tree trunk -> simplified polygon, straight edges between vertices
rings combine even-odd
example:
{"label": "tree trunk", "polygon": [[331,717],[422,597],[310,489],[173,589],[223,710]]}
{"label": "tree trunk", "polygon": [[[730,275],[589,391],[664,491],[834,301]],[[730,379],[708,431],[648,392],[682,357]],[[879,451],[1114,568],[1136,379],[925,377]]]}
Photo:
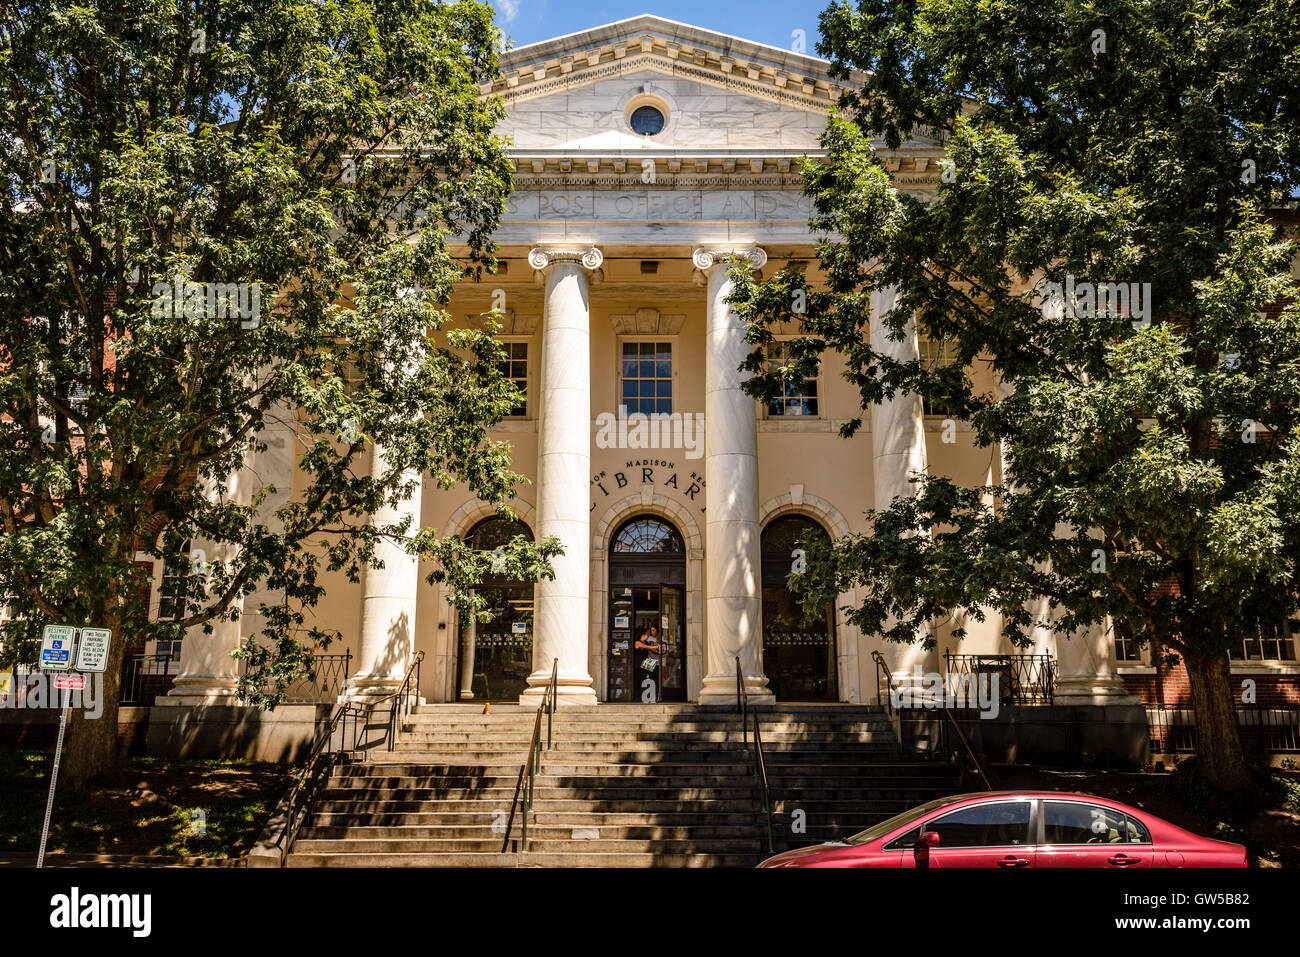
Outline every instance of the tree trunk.
{"label": "tree trunk", "polygon": [[1231,806],[1239,810],[1253,810],[1261,804],[1262,797],[1245,757],[1236,713],[1234,691],[1230,681],[1230,663],[1226,651],[1185,657],[1196,726],[1195,733],[1197,773],[1208,784]]}
{"label": "tree trunk", "polygon": [[115,622],[111,625],[113,632],[106,670],[103,675],[87,676],[87,682],[102,680],[99,702],[102,707],[98,716],[91,717],[87,708],[70,709],[58,784],[59,790],[83,791],[97,778],[117,769],[119,765],[118,740],[118,706],[121,670],[125,652],[123,637]]}

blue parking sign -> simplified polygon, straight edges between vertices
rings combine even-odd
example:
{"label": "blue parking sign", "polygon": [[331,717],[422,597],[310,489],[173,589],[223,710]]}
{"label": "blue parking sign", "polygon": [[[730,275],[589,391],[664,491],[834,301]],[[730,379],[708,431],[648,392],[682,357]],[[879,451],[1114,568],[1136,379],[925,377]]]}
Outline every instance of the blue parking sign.
{"label": "blue parking sign", "polygon": [[68,670],[71,665],[71,657],[74,633],[74,627],[65,625],[46,625],[43,629],[39,663],[41,668],[47,670]]}

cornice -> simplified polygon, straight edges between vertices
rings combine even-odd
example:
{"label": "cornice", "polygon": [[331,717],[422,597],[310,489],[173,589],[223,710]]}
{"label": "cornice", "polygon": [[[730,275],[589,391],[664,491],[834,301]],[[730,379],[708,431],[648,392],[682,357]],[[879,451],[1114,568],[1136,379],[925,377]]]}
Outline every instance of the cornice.
{"label": "cornice", "polygon": [[647,33],[633,40],[619,40],[597,45],[576,53],[502,64],[502,77],[479,87],[482,95],[499,95],[509,105],[631,72],[651,69],[775,102],[825,112],[836,103],[846,88],[815,64],[828,65],[812,58],[799,58],[793,66],[704,47],[686,47],[668,37]]}

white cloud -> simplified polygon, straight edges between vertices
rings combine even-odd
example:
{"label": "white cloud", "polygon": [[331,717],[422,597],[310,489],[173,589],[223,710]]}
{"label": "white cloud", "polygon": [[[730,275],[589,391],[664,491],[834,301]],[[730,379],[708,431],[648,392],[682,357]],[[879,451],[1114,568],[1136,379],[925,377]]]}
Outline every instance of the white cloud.
{"label": "white cloud", "polygon": [[511,22],[517,17],[519,10],[521,0],[497,0],[496,6],[506,22]]}

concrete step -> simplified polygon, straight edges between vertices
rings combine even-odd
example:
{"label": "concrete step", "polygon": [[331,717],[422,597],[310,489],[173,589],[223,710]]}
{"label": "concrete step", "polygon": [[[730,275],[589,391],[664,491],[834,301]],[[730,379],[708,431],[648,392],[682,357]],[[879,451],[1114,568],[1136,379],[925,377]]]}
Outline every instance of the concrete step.
{"label": "concrete step", "polygon": [[[592,762],[640,764],[706,762],[749,764],[754,760],[744,756],[739,750],[714,747],[657,749],[625,749],[613,747],[574,748],[557,746],[544,759],[563,763]],[[497,763],[519,765],[527,760],[527,750],[494,749],[481,747],[460,751],[432,746],[426,742],[404,742],[393,751],[386,753],[399,763],[482,765]],[[818,763],[862,763],[874,758],[897,759],[897,750],[889,746],[860,745],[850,749],[803,749],[791,750],[763,749],[768,768],[815,759]]]}
{"label": "concrete step", "polygon": [[[529,823],[529,840],[623,840],[646,841],[683,840],[748,840],[752,838],[754,821],[747,817],[731,825],[713,825],[595,824],[578,822],[564,825]],[[495,840],[499,846],[504,837],[502,827],[492,824],[477,824],[405,825],[383,826],[312,826],[303,828],[297,840],[411,840],[458,839]],[[520,820],[515,821],[513,834],[520,834]],[[593,833],[595,837],[583,836]]]}
{"label": "concrete step", "polygon": [[[669,720],[646,718],[605,720],[593,717],[577,719],[559,714],[552,723],[552,735],[562,728],[566,733],[594,730],[613,730],[622,731],[645,730],[713,731],[734,730],[738,735],[743,727],[739,717],[702,718],[695,716],[680,720]],[[531,737],[534,725],[532,721],[489,715],[472,718],[457,718],[449,720],[439,715],[409,715],[402,723],[402,729],[445,729],[450,730],[513,733],[525,738]],[[846,732],[893,728],[892,723],[883,716],[869,716],[846,721],[811,718],[805,721],[786,717],[760,720],[762,734],[793,732],[815,734],[842,731]],[[546,725],[544,720],[541,733],[545,735]]]}
{"label": "concrete step", "polygon": [[[552,742],[552,747],[561,741],[568,747],[585,746],[595,743],[626,747],[653,743],[675,746],[716,745],[728,749],[742,749],[743,743],[738,733],[731,731],[691,731],[654,729],[629,731],[610,730],[600,731],[567,731]],[[763,733],[764,750],[775,750],[787,745],[823,748],[885,743],[896,748],[896,737],[891,729],[876,729],[872,731],[840,732],[811,737],[803,732]],[[404,733],[401,740],[409,742],[435,742],[449,746],[478,747],[505,744],[515,749],[527,749],[530,740],[509,733],[493,731],[479,732],[416,729]]]}
{"label": "concrete step", "polygon": [[[756,853],[762,848],[757,837],[746,839],[735,836],[713,840],[671,840],[661,841],[602,839],[587,840],[557,839],[535,835],[529,830],[529,852],[682,854],[733,854]],[[475,839],[353,839],[342,840],[300,839],[295,842],[294,853],[358,853],[375,855],[388,854],[439,854],[500,851],[504,834],[489,838]],[[511,838],[521,840],[521,832],[517,827]]]}
{"label": "concrete step", "polygon": [[[535,809],[529,826],[583,827],[652,826],[696,828],[707,827],[754,827],[757,812],[754,802],[748,802],[740,811],[684,810],[679,806],[667,811],[592,811],[582,807],[566,810]],[[336,812],[321,811],[313,814],[311,821],[304,829],[315,827],[340,828],[358,827],[371,828],[414,827],[500,827],[496,807],[476,810],[456,809],[457,805],[441,805],[424,811],[390,813],[359,812],[353,809]]]}
{"label": "concrete step", "polygon": [[384,854],[362,853],[293,853],[288,856],[285,866],[294,868],[347,867],[477,868],[482,867],[639,868],[653,867],[684,868],[752,867],[767,854],[699,854],[534,852],[525,854],[516,853]]}

